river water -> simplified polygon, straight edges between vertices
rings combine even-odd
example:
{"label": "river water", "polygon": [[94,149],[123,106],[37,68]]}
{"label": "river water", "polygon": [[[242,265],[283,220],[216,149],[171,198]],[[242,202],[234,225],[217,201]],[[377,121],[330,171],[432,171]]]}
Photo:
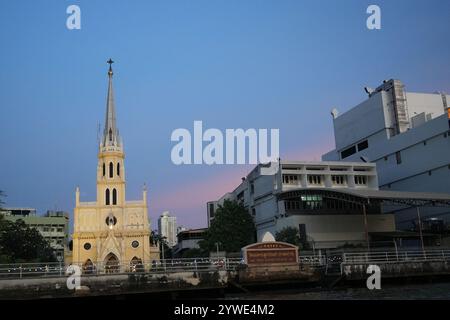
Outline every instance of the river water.
{"label": "river water", "polygon": [[399,285],[385,285],[381,284],[381,290],[371,290],[362,287],[358,288],[341,288],[329,290],[319,289],[295,289],[271,291],[254,292],[245,294],[228,294],[224,299],[237,300],[243,300],[247,299],[260,300],[270,299],[271,300],[358,300],[390,300],[433,299],[450,299],[450,281],[443,283],[435,283]]}

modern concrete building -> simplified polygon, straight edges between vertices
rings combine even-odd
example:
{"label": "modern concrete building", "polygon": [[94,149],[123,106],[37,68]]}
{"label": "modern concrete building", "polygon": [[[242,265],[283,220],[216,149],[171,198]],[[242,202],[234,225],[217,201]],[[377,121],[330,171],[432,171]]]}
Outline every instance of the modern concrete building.
{"label": "modern concrete building", "polygon": [[365,244],[370,233],[395,231],[394,214],[381,214],[381,205],[378,201],[368,204],[358,200],[367,197],[366,191],[378,191],[378,182],[375,164],[366,163],[342,162],[317,162],[281,161],[281,162],[257,165],[234,191],[226,194],[217,201],[208,202],[208,220],[210,224],[218,207],[227,199],[241,201],[254,218],[257,231],[257,241],[272,240],[277,232],[288,226],[293,227],[299,230],[300,238],[303,243],[315,248],[333,248],[348,244]]}
{"label": "modern concrete building", "polygon": [[161,236],[165,237],[169,247],[172,247],[176,245],[177,241],[177,226],[176,217],[170,215],[168,211],[166,211],[159,217],[158,222],[158,232]]}
{"label": "modern concrete building", "polygon": [[[323,161],[351,161],[375,163],[378,171],[379,189],[418,192],[450,193],[450,96],[442,93],[426,93],[406,92],[402,83],[398,80],[388,80],[374,90],[365,88],[369,98],[343,114],[339,114],[335,108],[332,112],[334,128],[335,144],[335,149],[322,156]],[[397,226],[402,229],[411,228],[416,217],[415,208],[405,208],[396,212]],[[428,208],[423,210],[423,216],[439,216],[449,221],[447,216],[450,212],[448,208]]]}
{"label": "modern concrete building", "polygon": [[68,244],[68,237],[69,231],[68,226],[69,220],[69,216],[67,212],[59,211],[48,211],[45,215],[41,216],[37,215],[35,208],[3,208],[0,212],[4,217],[7,220],[14,222],[18,220],[22,220],[31,228],[38,230],[55,252],[55,256],[63,257]]}
{"label": "modern concrete building", "polygon": [[178,233],[177,238],[177,243],[173,249],[174,256],[181,256],[184,251],[191,249],[196,249],[200,248],[199,246],[199,242],[204,239],[205,233],[208,230],[204,228],[198,229],[192,229],[184,230]]}

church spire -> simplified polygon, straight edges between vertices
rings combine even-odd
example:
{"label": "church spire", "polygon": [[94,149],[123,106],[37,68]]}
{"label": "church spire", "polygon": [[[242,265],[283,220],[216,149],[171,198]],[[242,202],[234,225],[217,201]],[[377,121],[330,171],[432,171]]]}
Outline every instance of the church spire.
{"label": "church spire", "polygon": [[113,74],[112,65],[115,62],[110,59],[106,62],[110,65],[109,66],[108,76],[109,80],[107,100],[106,114],[102,145],[104,147],[109,146],[113,146],[120,147],[121,145],[119,134],[118,130],[116,126],[116,120],[114,98],[113,91],[112,78]]}

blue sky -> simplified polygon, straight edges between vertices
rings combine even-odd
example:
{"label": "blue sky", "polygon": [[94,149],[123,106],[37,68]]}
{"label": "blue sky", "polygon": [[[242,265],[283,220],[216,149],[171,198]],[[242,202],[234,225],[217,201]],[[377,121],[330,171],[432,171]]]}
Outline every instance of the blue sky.
{"label": "blue sky", "polygon": [[[39,212],[56,208],[73,213],[75,187],[80,185],[82,201],[95,200],[97,123],[103,124],[107,84],[107,58],[114,59],[114,82],[118,125],[125,144],[128,200],[139,199],[144,181],[149,189],[149,213],[154,223],[163,210],[169,210],[187,227],[206,226],[206,201],[217,198],[238,183],[251,167],[240,165],[208,166],[174,166],[170,160],[171,132],[178,127],[192,129],[194,120],[202,120],[205,128],[280,128],[280,156],[285,159],[320,160],[320,156],[334,146],[330,113],[332,106],[343,112],[365,99],[364,86],[377,86],[383,79],[394,78],[402,80],[409,91],[450,91],[450,1],[249,1],[91,1],[1,1],[0,6],[0,129],[1,135],[0,188],[7,193],[7,206],[35,206]],[[366,9],[371,3],[381,6],[382,29],[371,31],[366,28]],[[68,30],[66,9],[71,3],[81,7],[81,30]]]}

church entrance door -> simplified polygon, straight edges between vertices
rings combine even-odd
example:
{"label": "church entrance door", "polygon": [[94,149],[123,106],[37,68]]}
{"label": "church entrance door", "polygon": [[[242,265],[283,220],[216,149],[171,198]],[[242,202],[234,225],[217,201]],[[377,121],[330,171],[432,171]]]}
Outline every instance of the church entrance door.
{"label": "church entrance door", "polygon": [[117,257],[117,256],[112,253],[109,253],[106,257],[104,263],[105,261],[105,273],[118,273],[120,269],[119,266],[119,261]]}

